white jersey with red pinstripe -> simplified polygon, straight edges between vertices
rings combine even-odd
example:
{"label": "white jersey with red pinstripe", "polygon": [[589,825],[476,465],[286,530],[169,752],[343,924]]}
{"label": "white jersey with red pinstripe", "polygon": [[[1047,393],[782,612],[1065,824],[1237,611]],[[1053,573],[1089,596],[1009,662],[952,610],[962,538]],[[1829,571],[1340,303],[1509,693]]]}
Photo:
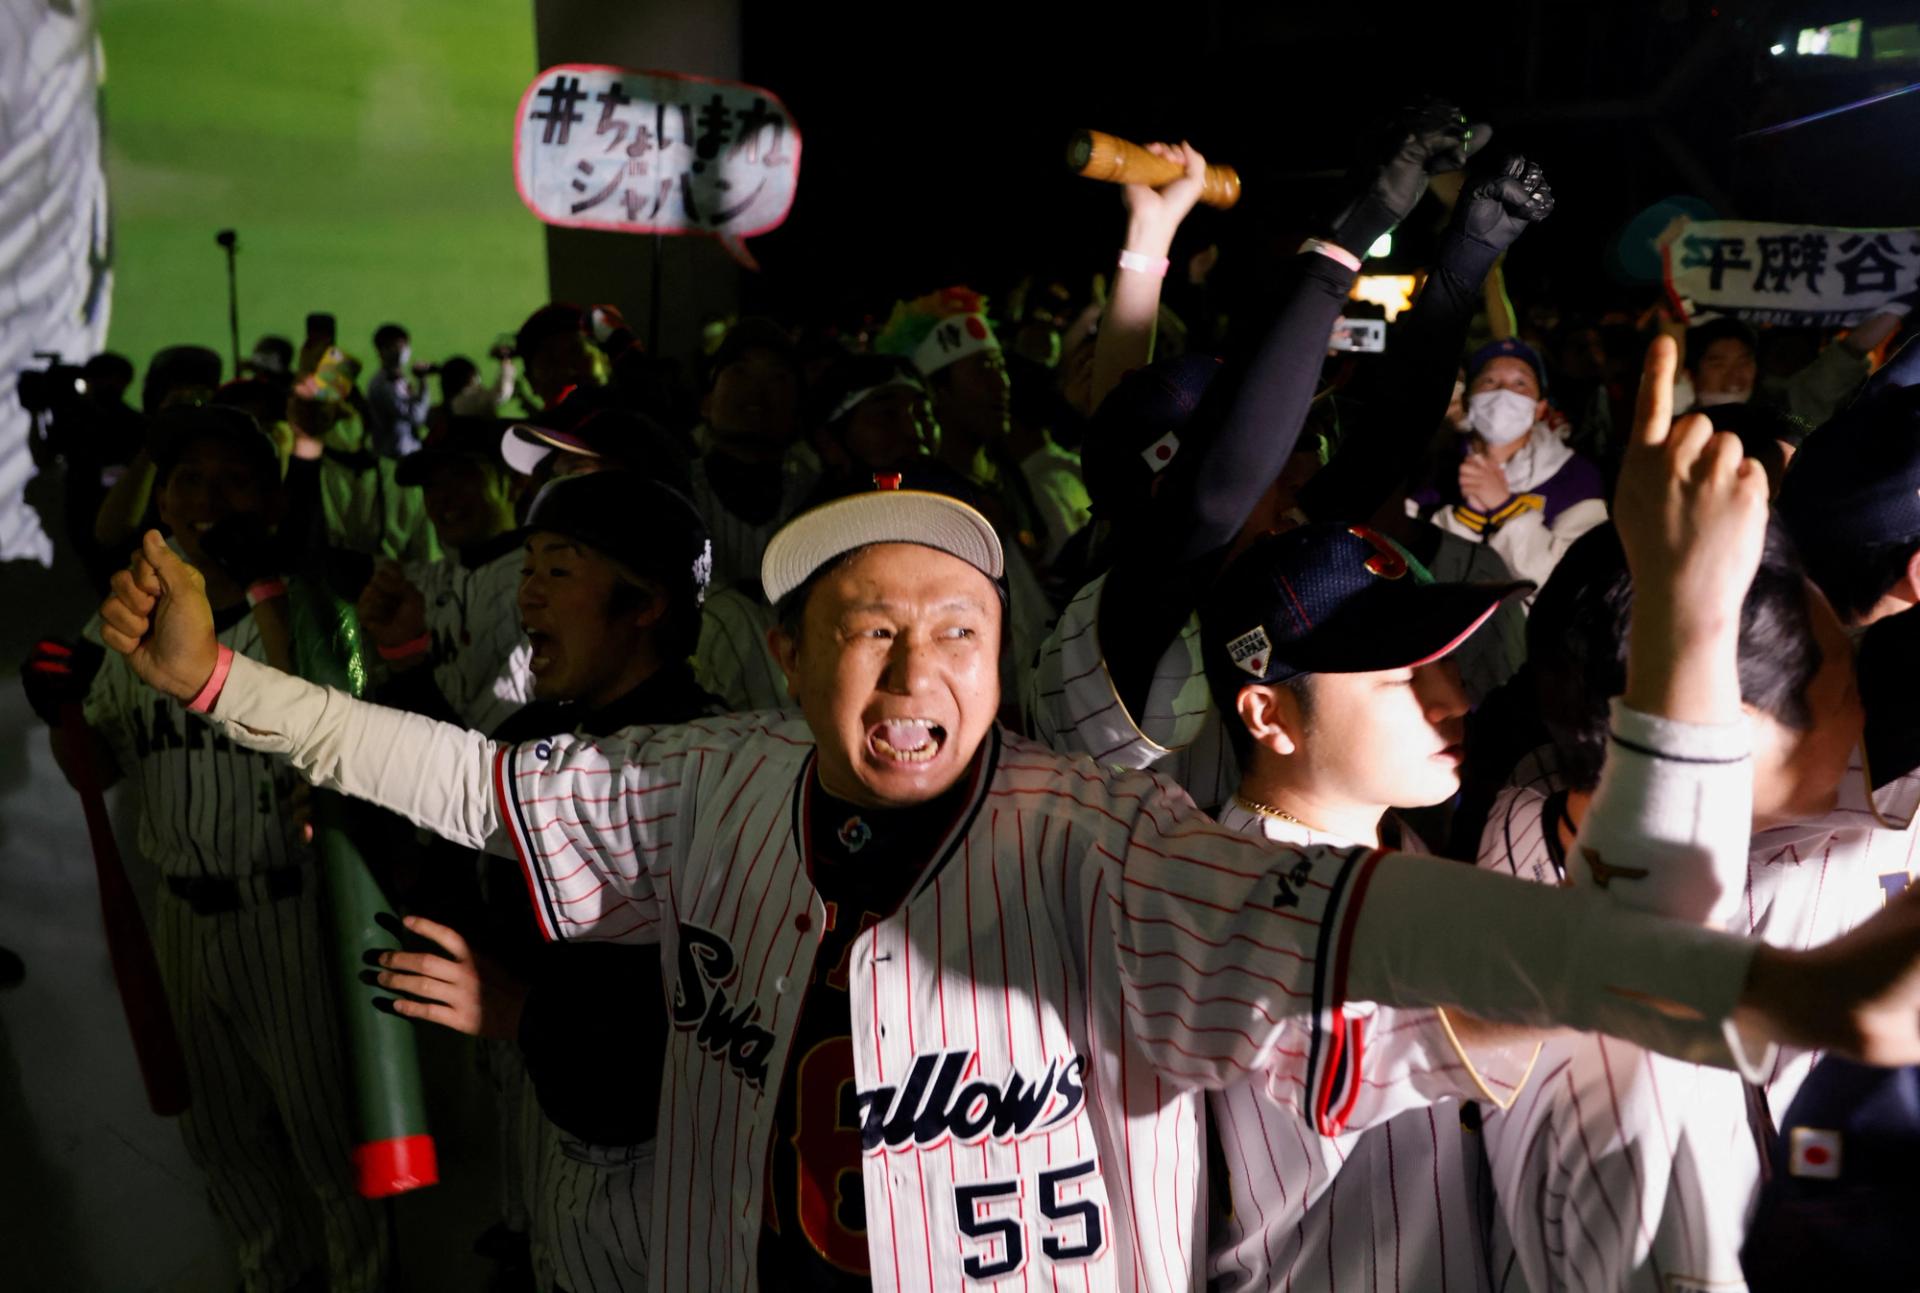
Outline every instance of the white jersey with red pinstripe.
{"label": "white jersey with red pinstripe", "polygon": [[500,556],[471,570],[452,558],[406,565],[404,574],[423,596],[425,621],[431,640],[429,663],[438,689],[464,725],[479,731],[492,731],[499,723],[532,699],[531,650],[522,628],[516,598],[526,556],[517,546]]}
{"label": "white jersey with red pinstripe", "polygon": [[[1462,1104],[1489,1094],[1505,1105],[1525,1086],[1537,1045],[1476,1049],[1469,1060],[1441,1011],[1352,1004],[1344,1008],[1350,1055],[1364,1055],[1364,1071],[1339,1134],[1320,1134],[1327,1121],[1288,1073],[1271,1081],[1238,1082],[1208,1095],[1208,1109],[1225,1174],[1214,1182],[1207,1285],[1215,1292],[1376,1288],[1473,1291],[1488,1288],[1483,1240],[1485,1224],[1477,1182],[1480,1155],[1477,1134],[1462,1123]],[[1249,810],[1236,799],[1219,814],[1226,828],[1286,844],[1350,846],[1351,842]],[[1305,1041],[1298,1024],[1289,1022],[1280,1048],[1299,1049]]]}
{"label": "white jersey with red pinstripe", "polygon": [[[1310,1025],[1297,1055],[1273,1055],[1274,1028],[1247,1026],[1248,1011],[1280,1019],[1331,991],[1314,946],[1366,850],[1275,851],[1217,829],[1157,777],[1105,778],[1023,741],[994,739],[975,772],[970,804],[901,911],[857,939],[851,959],[852,1072],[826,1076],[856,1083],[859,1119],[820,1128],[863,1161],[869,1250],[875,1287],[953,1289],[1006,1276],[1089,1287],[1190,1288],[1198,1273],[1202,1149],[1194,1085],[1272,1063],[1285,1081],[1321,1082],[1332,1050]],[[656,1182],[652,1256],[658,1287],[748,1284],[762,1227],[762,1183],[777,1080],[826,911],[806,878],[799,788],[810,773],[811,742],[803,722],[768,720],[716,720],[603,742],[555,740],[502,751],[497,780],[548,936],[660,940],[674,992],[657,1154],[676,1179]],[[1264,943],[1276,951],[1261,964],[1233,949]]]}

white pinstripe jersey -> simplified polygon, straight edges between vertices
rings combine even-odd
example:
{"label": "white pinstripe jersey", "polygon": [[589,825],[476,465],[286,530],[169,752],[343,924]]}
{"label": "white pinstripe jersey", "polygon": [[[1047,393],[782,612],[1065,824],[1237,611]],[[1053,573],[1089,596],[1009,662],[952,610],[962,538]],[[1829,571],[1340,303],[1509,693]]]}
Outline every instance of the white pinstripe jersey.
{"label": "white pinstripe jersey", "polygon": [[[1487,1288],[1477,1176],[1478,1140],[1461,1124],[1461,1101],[1477,1099],[1483,1090],[1438,1010],[1348,1005],[1349,1051],[1361,1071],[1340,1131],[1328,1136],[1324,1100],[1308,1101],[1295,1081],[1239,1082],[1208,1094],[1208,1109],[1226,1170],[1225,1189],[1215,1197],[1207,1274],[1214,1293],[1239,1290],[1368,1288],[1477,1290]],[[1347,841],[1259,815],[1231,800],[1219,817],[1225,828],[1294,845],[1343,845]],[[1510,1054],[1475,1051],[1481,1077],[1506,1104],[1525,1083],[1537,1048],[1529,1044]],[[1284,1027],[1281,1049],[1299,1049],[1306,1040],[1298,1020]]]}
{"label": "white pinstripe jersey", "polygon": [[[1371,854],[1364,850],[1291,849],[1234,835],[1199,816],[1179,791],[1153,775],[1110,774],[996,732],[970,776],[969,803],[900,911],[858,936],[849,959],[855,1107],[818,1131],[862,1163],[872,1277],[876,1289],[998,1287],[1187,1289],[1198,1279],[1202,1165],[1196,1087],[1271,1067],[1316,1087],[1335,1060],[1324,1030],[1310,1027],[1303,1055],[1278,1054],[1278,1021],[1300,1011],[1331,1019]],[[812,741],[803,722],[762,714],[626,732],[604,740],[557,738],[499,750],[493,784],[547,936],[659,941],[672,995],[657,1162],[651,1248],[653,1288],[753,1287],[775,1092],[827,913],[807,878],[800,790],[811,773]]]}
{"label": "white pinstripe jersey", "polygon": [[1217,710],[1212,704],[1201,661],[1197,618],[1190,616],[1181,633],[1158,660],[1141,716],[1130,715],[1114,688],[1098,638],[1097,617],[1104,574],[1083,587],[1067,607],[1040,650],[1025,700],[1028,727],[1039,740],[1063,754],[1085,754],[1103,768],[1152,769],[1182,785],[1197,804],[1211,808],[1227,801],[1240,781],[1239,769]]}
{"label": "white pinstripe jersey", "polygon": [[532,698],[531,649],[522,628],[516,599],[526,556],[518,546],[472,570],[451,558],[405,566],[406,577],[423,595],[426,624],[432,639],[430,662],[436,686],[465,726],[487,733]]}
{"label": "white pinstripe jersey", "polygon": [[[1593,1034],[1561,1034],[1545,1044],[1531,1089],[1507,1113],[1488,1113],[1483,1133],[1499,1207],[1492,1231],[1490,1259],[1499,1289],[1619,1288],[1661,1293],[1674,1289],[1742,1289],[1738,1252],[1759,1180],[1759,1155],[1739,1075],[1681,1062]],[[1756,833],[1749,849],[1745,892],[1731,926],[1777,945],[1804,948],[1833,939],[1869,915],[1906,883],[1916,834],[1912,829],[1875,829],[1857,757],[1834,811],[1818,821]],[[1535,754],[1517,772],[1526,782],[1501,792],[1483,835],[1479,865],[1548,883],[1560,882],[1542,812],[1558,785],[1550,754]],[[1763,1083],[1767,1105],[1778,1124],[1818,1053],[1781,1050]],[[1908,821],[1920,784],[1907,777],[1872,797],[1886,821]]]}
{"label": "white pinstripe jersey", "polygon": [[[299,779],[281,760],[239,747],[188,714],[182,704],[147,687],[133,672],[122,654],[109,650],[82,706],[87,723],[106,741],[121,772],[140,787],[138,843],[141,852],[164,876],[237,876],[291,865],[301,860],[305,851],[290,843],[282,808]],[[253,615],[244,614],[217,635],[220,642],[255,660],[266,659]]]}
{"label": "white pinstripe jersey", "polygon": [[767,645],[766,635],[774,620],[772,608],[763,599],[737,587],[716,588],[707,595],[702,610],[702,625],[694,660],[695,679],[734,713],[793,706],[784,678]]}

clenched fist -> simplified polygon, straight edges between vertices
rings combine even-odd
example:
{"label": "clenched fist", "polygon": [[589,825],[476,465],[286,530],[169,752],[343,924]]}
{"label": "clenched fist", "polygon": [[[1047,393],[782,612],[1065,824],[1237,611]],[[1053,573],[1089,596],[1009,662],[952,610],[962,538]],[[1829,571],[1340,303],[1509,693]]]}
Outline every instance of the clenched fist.
{"label": "clenched fist", "polygon": [[147,685],[184,702],[198,694],[212,675],[218,655],[218,643],[201,573],[173,552],[157,530],[148,530],[129,568],[113,575],[109,595],[101,607],[104,642],[125,656],[136,673]]}

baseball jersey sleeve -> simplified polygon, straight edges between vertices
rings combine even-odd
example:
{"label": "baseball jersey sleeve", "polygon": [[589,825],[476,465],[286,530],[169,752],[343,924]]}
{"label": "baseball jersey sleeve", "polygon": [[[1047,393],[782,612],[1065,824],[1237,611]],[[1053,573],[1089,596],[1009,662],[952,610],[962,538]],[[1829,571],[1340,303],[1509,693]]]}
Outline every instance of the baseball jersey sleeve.
{"label": "baseball jersey sleeve", "polygon": [[[1332,1128],[1353,1098],[1361,1057],[1348,1053],[1341,1008],[1357,1000],[1404,1006],[1453,1005],[1492,1021],[1604,1030],[1667,1053],[1721,1065],[1733,1064],[1729,1020],[1746,980],[1752,947],[1728,935],[1627,910],[1600,892],[1544,889],[1438,859],[1368,850],[1277,845],[1224,832],[1153,778],[1155,790],[1142,796],[1123,838],[1091,845],[1105,863],[1095,880],[1087,955],[1109,957],[1132,1041],[1161,1070],[1205,1088],[1222,1086],[1272,1066],[1288,1018],[1305,1016],[1309,1030],[1304,1056],[1278,1057],[1296,1064],[1317,1121]],[[1442,928],[1473,928],[1472,940],[1434,936]],[[1104,911],[1111,939],[1097,933]]]}
{"label": "baseball jersey sleeve", "polygon": [[1637,712],[1616,699],[1612,711],[1608,754],[1599,783],[1567,861],[1571,882],[1600,888],[1625,906],[1719,927],[1733,918],[1747,881],[1752,805],[1752,770],[1747,722],[1718,726],[1681,723]]}
{"label": "baseball jersey sleeve", "polygon": [[609,738],[553,737],[501,749],[495,764],[496,787],[508,835],[525,874],[542,934],[550,940],[594,939],[632,943],[658,942],[663,878],[674,869],[682,843],[695,826],[694,793],[702,758],[739,732],[699,723],[685,726],[628,729]]}

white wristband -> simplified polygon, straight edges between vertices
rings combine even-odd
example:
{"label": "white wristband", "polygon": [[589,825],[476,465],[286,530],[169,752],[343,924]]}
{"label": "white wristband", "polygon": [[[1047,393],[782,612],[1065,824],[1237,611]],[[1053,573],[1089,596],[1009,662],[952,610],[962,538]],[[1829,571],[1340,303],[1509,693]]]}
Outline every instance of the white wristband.
{"label": "white wristband", "polygon": [[1299,253],[1317,252],[1356,272],[1361,268],[1361,259],[1346,249],[1330,242],[1316,238],[1308,238],[1300,245]]}
{"label": "white wristband", "polygon": [[1167,256],[1155,257],[1124,249],[1119,252],[1118,265],[1120,269],[1164,278],[1169,270],[1170,260]]}

